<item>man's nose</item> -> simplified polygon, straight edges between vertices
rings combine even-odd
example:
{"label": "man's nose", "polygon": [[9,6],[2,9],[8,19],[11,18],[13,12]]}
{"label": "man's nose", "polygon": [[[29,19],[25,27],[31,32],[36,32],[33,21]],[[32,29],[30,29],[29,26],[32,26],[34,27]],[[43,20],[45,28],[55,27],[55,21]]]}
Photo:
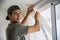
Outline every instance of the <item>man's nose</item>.
{"label": "man's nose", "polygon": [[19,18],[21,14],[21,13],[16,14],[18,15]]}

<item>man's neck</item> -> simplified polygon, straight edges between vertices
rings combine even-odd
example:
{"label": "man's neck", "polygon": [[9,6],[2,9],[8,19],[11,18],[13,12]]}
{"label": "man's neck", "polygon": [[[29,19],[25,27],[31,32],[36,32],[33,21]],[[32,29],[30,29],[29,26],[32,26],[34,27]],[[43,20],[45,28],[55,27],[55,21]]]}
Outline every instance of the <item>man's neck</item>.
{"label": "man's neck", "polygon": [[10,21],[11,24],[19,23],[21,22]]}

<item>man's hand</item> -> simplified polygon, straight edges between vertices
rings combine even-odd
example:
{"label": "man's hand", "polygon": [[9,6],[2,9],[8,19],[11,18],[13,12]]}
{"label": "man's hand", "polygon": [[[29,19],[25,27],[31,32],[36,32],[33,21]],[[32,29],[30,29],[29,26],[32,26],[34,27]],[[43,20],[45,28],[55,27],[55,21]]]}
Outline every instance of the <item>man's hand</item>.
{"label": "man's hand", "polygon": [[27,23],[27,18],[28,20],[29,15],[33,10],[33,6],[30,6],[28,9],[27,13],[22,22],[20,23],[24,25]]}
{"label": "man's hand", "polygon": [[33,7],[35,6],[30,6],[28,9],[27,13],[29,14],[33,11]]}
{"label": "man's hand", "polygon": [[35,20],[38,21],[39,21],[40,17],[39,11],[38,13],[36,10],[35,16]]}

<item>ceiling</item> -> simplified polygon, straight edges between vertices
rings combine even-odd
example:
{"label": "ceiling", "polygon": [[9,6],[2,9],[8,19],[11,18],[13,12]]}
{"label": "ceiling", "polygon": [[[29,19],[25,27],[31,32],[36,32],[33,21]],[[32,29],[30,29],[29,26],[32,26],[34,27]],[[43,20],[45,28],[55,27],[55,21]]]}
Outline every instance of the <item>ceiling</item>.
{"label": "ceiling", "polygon": [[[36,6],[35,7],[33,7],[37,9],[42,8],[42,9],[39,10],[43,10],[43,5],[44,6],[50,2],[50,1],[54,1],[52,0],[3,0],[2,3],[1,7],[0,8],[2,8],[3,11],[4,9],[5,13],[9,7],[9,6],[14,5],[18,5],[21,9],[21,11],[22,9],[24,14],[26,12],[28,7],[32,5]],[[49,6],[45,7],[45,8],[49,8],[47,7]]]}
{"label": "ceiling", "polygon": [[49,2],[56,1],[54,0],[4,0],[0,1],[1,3],[2,1],[2,8],[6,9],[4,10],[8,9],[8,7],[12,5],[16,5],[20,6],[22,10],[26,10],[26,8],[32,5],[35,5],[36,8],[36,5],[39,9],[40,8],[49,3]]}
{"label": "ceiling", "polygon": [[8,7],[12,5],[16,5],[21,6],[19,7],[23,10],[27,10],[25,9],[27,8],[32,5],[33,5],[37,8],[41,8],[43,6],[47,4],[51,1],[54,1],[52,0],[2,0],[2,8],[6,9],[4,10],[8,9]]}
{"label": "ceiling", "polygon": [[27,6],[35,5],[39,3],[41,3],[39,2],[43,0],[27,0],[29,1],[24,0],[20,1],[22,0],[4,0],[2,4],[4,4],[2,6],[3,8],[7,8],[12,5],[17,5],[21,7],[22,8],[26,7]]}
{"label": "ceiling", "polygon": [[[32,5],[36,5],[35,6],[42,1],[44,0],[27,0],[29,1],[25,0],[3,0],[2,2],[1,9],[5,11],[3,12],[6,13],[8,8],[12,5],[18,5],[21,9],[22,11],[23,9],[23,13],[27,13],[26,12],[28,7]],[[26,14],[24,14],[24,15],[25,15]]]}

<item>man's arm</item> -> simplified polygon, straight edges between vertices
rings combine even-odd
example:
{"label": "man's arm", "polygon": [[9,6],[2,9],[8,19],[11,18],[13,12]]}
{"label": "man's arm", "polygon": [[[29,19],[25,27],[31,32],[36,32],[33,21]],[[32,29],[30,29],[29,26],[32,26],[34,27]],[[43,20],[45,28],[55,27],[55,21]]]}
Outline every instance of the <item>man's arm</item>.
{"label": "man's arm", "polygon": [[[39,20],[40,22],[39,18],[40,20],[40,14],[37,12],[36,11],[35,18],[35,24],[31,26],[28,27],[28,33],[36,32],[40,30]],[[21,24],[25,25],[27,22],[27,20],[30,14],[33,10],[33,6],[30,6],[28,9],[27,13],[25,17],[21,23]]]}
{"label": "man's arm", "polygon": [[29,26],[28,29],[28,34],[31,33],[36,32],[40,30],[40,24],[39,26],[40,22],[39,24],[40,20],[39,21],[40,17],[40,14],[37,12],[36,11],[35,18],[35,24],[33,26]]}
{"label": "man's arm", "polygon": [[27,13],[23,20],[22,20],[21,24],[25,25],[27,22],[27,20],[30,14],[33,10],[33,6],[30,6],[27,11]]}

